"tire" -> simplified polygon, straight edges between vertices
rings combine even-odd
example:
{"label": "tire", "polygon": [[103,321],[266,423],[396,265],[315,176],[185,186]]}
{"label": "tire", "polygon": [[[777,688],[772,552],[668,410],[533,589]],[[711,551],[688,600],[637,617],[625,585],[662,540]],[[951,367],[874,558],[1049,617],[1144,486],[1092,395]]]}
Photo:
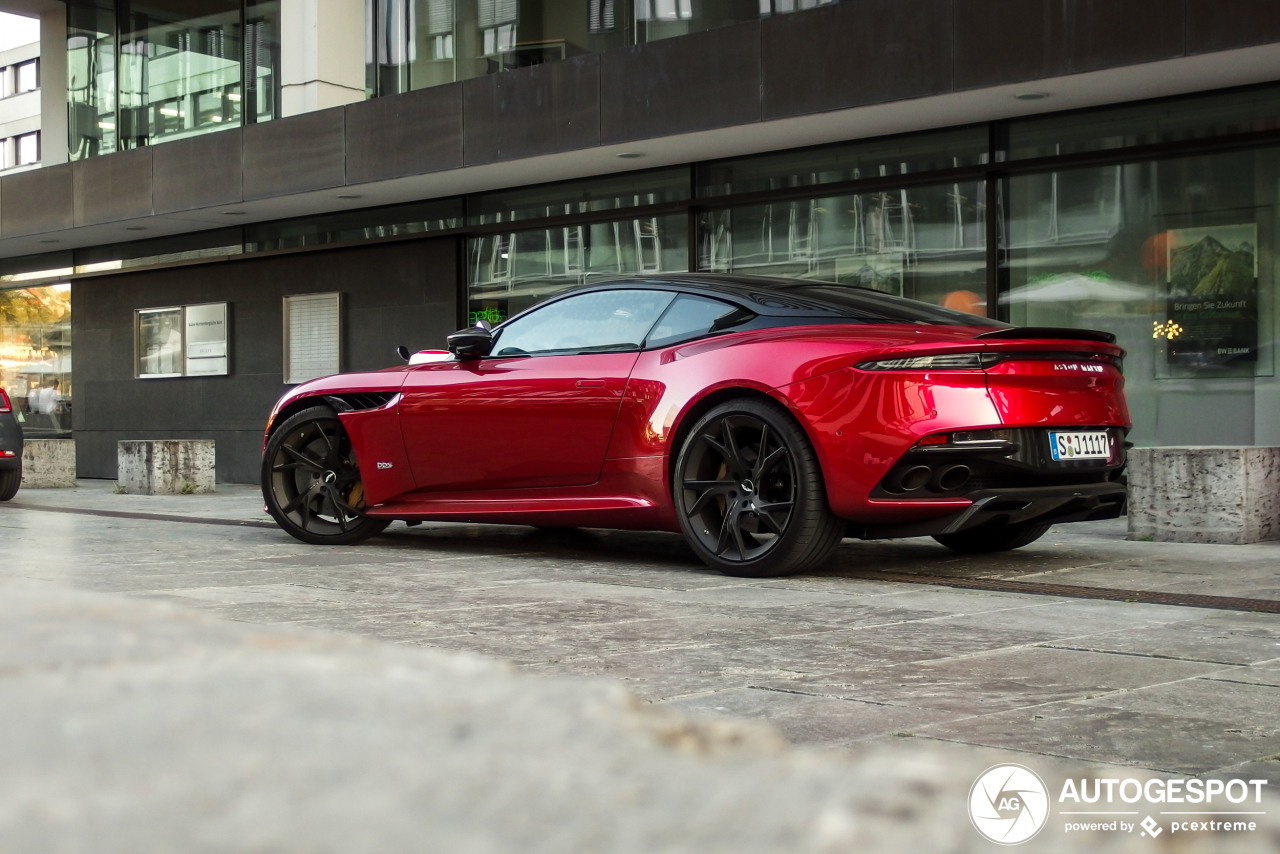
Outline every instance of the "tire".
{"label": "tire", "polygon": [[327,406],[315,406],[298,413],[286,420],[269,439],[263,456],[262,489],[267,509],[282,529],[303,542],[319,545],[345,545],[357,543],[382,531],[390,523],[366,517],[360,472],[350,440],[335,411]]}
{"label": "tire", "polygon": [[838,545],[848,524],[830,512],[818,458],[805,433],[789,414],[778,405],[746,397],[718,405],[699,419],[684,441],[673,469],[672,497],[683,534],[700,559],[726,575],[754,578],[783,576],[806,571],[823,563]]}
{"label": "tire", "polygon": [[21,467],[17,468],[0,471],[0,501],[9,501],[16,495],[21,485],[22,473]]}
{"label": "tire", "polygon": [[937,542],[954,551],[967,554],[995,553],[1020,548],[1040,538],[1051,529],[1051,524],[1028,522],[1019,524],[979,528],[954,534],[937,535],[933,537]]}

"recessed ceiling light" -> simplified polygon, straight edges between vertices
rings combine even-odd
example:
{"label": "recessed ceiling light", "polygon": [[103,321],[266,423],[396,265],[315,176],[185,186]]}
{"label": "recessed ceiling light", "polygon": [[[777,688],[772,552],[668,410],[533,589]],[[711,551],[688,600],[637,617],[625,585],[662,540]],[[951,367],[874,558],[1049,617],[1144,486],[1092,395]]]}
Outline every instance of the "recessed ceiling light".
{"label": "recessed ceiling light", "polygon": [[626,152],[615,155],[619,158],[624,159],[633,159],[640,158],[644,156],[642,153],[634,152]]}
{"label": "recessed ceiling light", "polygon": [[129,226],[124,228],[125,230],[134,231],[142,231],[147,229],[145,227],[137,226]]}
{"label": "recessed ceiling light", "polygon": [[245,215],[245,211],[231,210],[223,211],[223,215],[232,216],[241,216]]}
{"label": "recessed ceiling light", "polygon": [[45,244],[55,244],[61,241],[57,239],[44,239],[39,241],[40,243]]}
{"label": "recessed ceiling light", "polygon": [[336,197],[339,199],[349,200],[350,199],[357,199],[362,197],[358,194],[338,194]]}
{"label": "recessed ceiling light", "polygon": [[1050,93],[1040,92],[1026,92],[1017,94],[1014,97],[1019,100],[1028,101],[1035,101],[1045,99],[1050,97]]}

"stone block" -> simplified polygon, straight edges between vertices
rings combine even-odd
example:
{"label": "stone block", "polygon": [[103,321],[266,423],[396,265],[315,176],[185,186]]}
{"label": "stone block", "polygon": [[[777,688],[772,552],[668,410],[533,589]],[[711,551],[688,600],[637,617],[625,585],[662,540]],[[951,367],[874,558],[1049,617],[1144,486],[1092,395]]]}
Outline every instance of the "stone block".
{"label": "stone block", "polygon": [[1129,488],[1128,530],[1130,539],[1191,543],[1242,544],[1280,539],[1280,447],[1189,446],[1130,450],[1128,470]]}
{"label": "stone block", "polygon": [[131,440],[118,442],[118,483],[130,493],[152,495],[211,493],[215,491],[215,442],[211,440]]}
{"label": "stone block", "polygon": [[74,439],[26,439],[23,446],[21,488],[51,488],[74,487],[76,476],[76,452]]}

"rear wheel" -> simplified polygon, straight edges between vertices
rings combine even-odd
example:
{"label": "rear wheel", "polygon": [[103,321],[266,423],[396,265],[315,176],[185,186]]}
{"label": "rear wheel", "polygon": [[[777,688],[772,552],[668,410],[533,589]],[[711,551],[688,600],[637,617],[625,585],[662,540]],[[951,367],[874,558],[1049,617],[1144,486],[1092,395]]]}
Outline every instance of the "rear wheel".
{"label": "rear wheel", "polygon": [[937,535],[933,537],[939,543],[954,551],[971,554],[1000,552],[1015,549],[1030,544],[1041,537],[1050,530],[1051,524],[1029,522],[1018,524],[979,528],[954,534]]}
{"label": "rear wheel", "polygon": [[262,486],[268,511],[282,528],[297,539],[313,544],[342,545],[361,541],[383,530],[388,522],[369,518],[365,513],[364,488],[351,441],[335,412],[327,406],[316,406],[296,414],[279,427],[268,443],[263,457]]}
{"label": "rear wheel", "polygon": [[755,399],[739,399],[715,407],[697,422],[682,446],[675,468],[673,495],[682,531],[699,558],[724,574],[743,577],[771,577],[798,573],[817,566],[827,559],[841,540],[846,525],[829,510],[818,459],[805,433],[779,406]]}
{"label": "rear wheel", "polygon": [[12,499],[17,493],[21,483],[22,473],[21,468],[15,468],[6,470],[0,471],[0,501],[7,501]]}

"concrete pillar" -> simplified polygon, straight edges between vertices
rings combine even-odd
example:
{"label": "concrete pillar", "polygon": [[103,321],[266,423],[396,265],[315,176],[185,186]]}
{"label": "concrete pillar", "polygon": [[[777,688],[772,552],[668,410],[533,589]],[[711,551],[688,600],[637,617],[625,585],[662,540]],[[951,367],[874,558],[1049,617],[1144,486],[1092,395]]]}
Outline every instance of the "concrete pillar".
{"label": "concrete pillar", "polygon": [[74,439],[26,439],[23,448],[23,461],[21,489],[74,487],[76,475],[76,452]]}
{"label": "concrete pillar", "polygon": [[283,117],[365,100],[365,10],[363,0],[281,0],[281,108]]}
{"label": "concrete pillar", "polygon": [[1163,542],[1242,544],[1280,539],[1280,447],[1242,447],[1194,446],[1134,449],[1129,452],[1127,473],[1129,488],[1128,523],[1130,539]]}
{"label": "concrete pillar", "polygon": [[130,493],[152,495],[211,493],[215,491],[215,442],[211,440],[120,440],[118,444],[118,483]]}
{"label": "concrete pillar", "polygon": [[66,34],[66,8],[64,3],[56,3],[40,12],[41,32],[41,162],[43,167],[68,162],[68,127]]}

